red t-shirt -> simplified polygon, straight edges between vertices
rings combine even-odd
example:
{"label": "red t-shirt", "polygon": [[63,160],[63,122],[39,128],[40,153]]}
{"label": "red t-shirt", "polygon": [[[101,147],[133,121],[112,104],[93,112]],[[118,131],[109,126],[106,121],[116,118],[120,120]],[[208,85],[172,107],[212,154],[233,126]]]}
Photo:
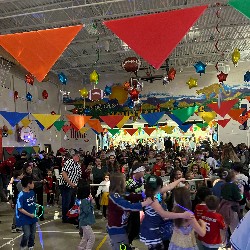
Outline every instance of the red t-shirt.
{"label": "red t-shirt", "polygon": [[195,209],[194,213],[197,220],[201,219],[202,215],[206,212],[207,212],[208,208],[207,208],[206,204],[197,204],[195,208]]}
{"label": "red t-shirt", "polygon": [[204,246],[209,246],[213,245],[213,247],[220,247],[220,245],[222,242],[221,236],[220,234],[220,230],[225,228],[225,223],[222,215],[218,213],[214,212],[207,211],[202,215],[201,219],[205,221],[206,223],[206,235],[203,237],[198,236],[199,240],[201,241]]}
{"label": "red t-shirt", "polygon": [[155,164],[153,168],[153,174],[155,174],[157,176],[161,176],[161,173],[162,165]]}

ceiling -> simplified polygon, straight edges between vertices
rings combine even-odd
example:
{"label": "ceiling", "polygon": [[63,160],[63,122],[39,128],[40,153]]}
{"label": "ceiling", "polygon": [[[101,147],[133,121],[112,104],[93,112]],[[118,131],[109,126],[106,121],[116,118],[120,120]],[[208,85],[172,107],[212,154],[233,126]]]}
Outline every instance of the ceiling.
{"label": "ceiling", "polygon": [[[121,67],[121,63],[125,58],[135,55],[120,39],[102,25],[102,21],[106,20],[145,14],[149,13],[153,13],[208,4],[209,7],[187,34],[173,52],[169,58],[169,64],[180,70],[195,63],[200,60],[208,64],[216,64],[216,62],[227,62],[231,61],[231,53],[235,47],[239,48],[241,55],[241,61],[250,61],[250,20],[235,9],[228,5],[226,0],[109,0],[27,0],[0,0],[0,34],[14,33],[34,30],[66,26],[84,23],[85,27],[77,36],[52,68],[53,73],[63,72],[67,75],[78,79],[87,78],[88,74],[95,68],[99,73],[104,72],[110,72],[123,73],[124,71]],[[142,60],[142,66],[146,71],[148,64]],[[171,33],[171,29],[167,27],[165,32]],[[215,45],[217,40],[219,51],[217,50]],[[220,18],[215,14],[219,12]],[[141,70],[140,75],[145,74]]]}

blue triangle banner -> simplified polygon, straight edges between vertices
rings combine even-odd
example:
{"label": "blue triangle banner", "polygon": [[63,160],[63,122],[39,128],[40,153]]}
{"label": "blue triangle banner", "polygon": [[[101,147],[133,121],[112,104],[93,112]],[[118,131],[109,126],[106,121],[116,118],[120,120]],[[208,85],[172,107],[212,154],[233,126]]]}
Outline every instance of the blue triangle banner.
{"label": "blue triangle banner", "polygon": [[161,118],[162,118],[165,113],[166,112],[154,112],[156,113],[141,114],[141,117],[151,126],[152,126],[156,125]]}
{"label": "blue triangle banner", "polygon": [[45,127],[37,120],[35,120],[41,130],[43,131]]}
{"label": "blue triangle banner", "polygon": [[0,111],[0,113],[8,122],[12,127],[16,126],[16,124],[17,124],[25,117],[30,113],[22,113],[14,112]]}
{"label": "blue triangle banner", "polygon": [[177,123],[179,127],[183,132],[187,132],[189,128],[190,129],[193,125],[194,124],[183,124],[183,122],[176,117],[176,116],[172,114],[168,114],[168,115],[173,121]]}
{"label": "blue triangle banner", "polygon": [[15,147],[15,149],[20,155],[24,149],[25,151],[25,148],[23,147]]}

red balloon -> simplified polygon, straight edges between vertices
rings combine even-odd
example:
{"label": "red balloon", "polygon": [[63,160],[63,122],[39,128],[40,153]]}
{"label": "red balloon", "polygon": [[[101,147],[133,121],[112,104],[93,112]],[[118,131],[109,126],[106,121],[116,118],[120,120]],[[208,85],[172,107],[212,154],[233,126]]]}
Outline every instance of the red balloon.
{"label": "red balloon", "polygon": [[51,111],[51,114],[54,115],[57,113],[55,111]]}
{"label": "red balloon", "polygon": [[18,98],[18,91],[14,91],[14,100],[17,100]]}
{"label": "red balloon", "polygon": [[25,82],[28,84],[33,85],[34,83],[34,76],[31,74],[29,73],[25,75]]}
{"label": "red balloon", "polygon": [[176,74],[176,70],[173,68],[171,68],[168,73],[168,79],[169,81],[174,80]]}
{"label": "red balloon", "polygon": [[226,81],[228,74],[226,74],[221,71],[221,73],[217,75],[217,77],[219,81],[219,82],[224,83],[222,82]]}
{"label": "red balloon", "polygon": [[42,95],[43,99],[47,99],[48,97],[48,92],[45,90],[43,90]]}
{"label": "red balloon", "polygon": [[136,74],[140,67],[141,63],[141,62],[138,58],[134,57],[129,57],[125,59],[122,64],[123,69],[124,69],[128,72],[134,72]]}
{"label": "red balloon", "polygon": [[132,100],[134,101],[138,100],[139,96],[138,98],[139,94],[139,91],[137,89],[133,88],[130,92],[129,90],[129,93],[131,97]]}

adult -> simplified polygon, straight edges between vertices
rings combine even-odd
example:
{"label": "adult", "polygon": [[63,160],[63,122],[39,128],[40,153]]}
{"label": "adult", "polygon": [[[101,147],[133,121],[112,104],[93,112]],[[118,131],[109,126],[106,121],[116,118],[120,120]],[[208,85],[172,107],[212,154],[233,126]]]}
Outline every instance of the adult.
{"label": "adult", "polygon": [[116,159],[116,156],[114,154],[110,154],[112,155],[109,155],[109,159],[107,163],[107,170],[111,175],[111,173],[115,173],[120,172],[120,168],[118,163]]}
{"label": "adult", "polygon": [[166,152],[168,152],[173,148],[173,144],[171,140],[171,137],[168,137],[167,140],[164,141],[164,144]]}
{"label": "adult", "polygon": [[152,170],[155,163],[156,162],[155,153],[153,150],[150,150],[148,154],[148,164],[151,169]]}
{"label": "adult", "polygon": [[62,222],[67,224],[68,220],[66,214],[70,208],[71,207],[69,206],[74,204],[74,193],[75,189],[77,186],[80,178],[82,174],[81,167],[79,163],[80,157],[79,152],[75,151],[72,156],[72,159],[67,160],[64,165],[62,169],[62,174],[60,180],[60,187],[62,198]]}
{"label": "adult", "polygon": [[233,168],[232,167],[232,163],[239,162],[240,162],[240,160],[236,154],[234,150],[231,146],[227,145],[225,145],[222,151],[221,159],[221,163],[222,167],[229,169]]}
{"label": "adult", "polygon": [[14,166],[15,170],[22,170],[24,166],[24,163],[27,162],[27,157],[28,159],[27,155],[28,156],[26,151],[22,151],[21,154],[20,158],[17,158],[17,160]]}
{"label": "adult", "polygon": [[218,179],[214,181],[212,191],[213,195],[217,196],[220,200],[221,198],[221,189],[222,187],[225,183],[225,178],[226,178],[228,174],[228,170],[225,168],[220,168],[218,171],[218,173],[219,179]]}
{"label": "adult", "polygon": [[185,177],[187,170],[188,172],[188,166],[189,168],[188,164],[188,160],[187,157],[183,156],[181,159],[181,167],[183,171]]}

